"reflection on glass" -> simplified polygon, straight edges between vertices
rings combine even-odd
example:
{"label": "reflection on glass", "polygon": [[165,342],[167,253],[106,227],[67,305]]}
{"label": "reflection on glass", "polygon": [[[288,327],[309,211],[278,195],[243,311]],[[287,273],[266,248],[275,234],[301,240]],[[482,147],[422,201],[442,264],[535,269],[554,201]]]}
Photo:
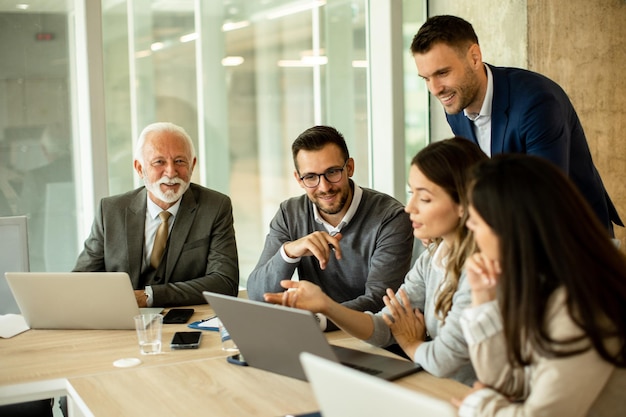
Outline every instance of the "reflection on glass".
{"label": "reflection on glass", "polygon": [[[102,0],[107,152],[109,171],[109,194],[117,194],[141,185],[132,168],[132,151],[135,138],[143,126],[156,120],[168,120],[185,127],[196,142],[199,159],[193,181],[229,194],[233,200],[243,283],[259,256],[269,222],[281,201],[302,192],[293,177],[290,144],[299,133],[314,124],[331,124],[344,134],[357,167],[354,181],[368,187],[370,174],[367,40],[368,35],[366,0],[265,0],[261,2],[239,0],[217,1],[170,0]],[[74,169],[76,149],[72,148],[72,120],[69,88],[68,49],[68,8],[73,2],[38,2],[36,7],[19,11],[13,3],[0,1],[0,166],[0,215],[28,214],[33,270],[70,270],[82,243],[76,237],[77,224]],[[424,3],[404,0],[405,90],[407,160],[426,143],[428,124],[424,84],[419,82],[408,49],[410,39],[424,19]],[[73,140],[90,141],[84,137]]]}
{"label": "reflection on glass", "polygon": [[[229,194],[233,201],[243,284],[258,259],[270,219],[283,199],[303,192],[294,181],[290,145],[299,133],[314,124],[330,124],[344,133],[356,165],[355,182],[368,187],[370,174],[367,56],[367,0],[235,0],[213,1],[175,0],[102,0],[104,74],[106,111],[107,160],[109,171],[109,194],[119,194],[141,185],[132,168],[132,148],[138,132],[148,123],[163,119],[184,126],[196,142],[199,159],[193,181]],[[26,10],[16,9],[14,3],[0,0],[0,165],[0,215],[28,214],[33,270],[70,270],[84,238],[77,239],[76,195],[81,198],[81,190],[75,190],[73,173],[78,151],[72,147],[72,119],[69,86],[73,84],[68,67],[68,24],[74,17],[67,10],[73,3],[62,0],[35,2]],[[425,16],[423,1],[403,0],[405,59],[406,156],[408,165],[411,156],[426,143],[428,135],[427,100],[424,84],[419,81],[407,46]],[[80,137],[81,143],[92,138]]]}
{"label": "reflection on glass", "polygon": [[269,222],[282,200],[302,192],[294,178],[290,144],[300,132],[315,124],[331,124],[344,134],[357,165],[355,182],[368,187],[368,139],[366,49],[366,1],[238,1],[218,2],[168,1],[134,1],[134,12],[129,16],[126,4],[113,3],[103,9],[107,122],[111,194],[126,191],[139,184],[131,169],[134,134],[154,120],[167,120],[183,126],[197,142],[198,164],[193,180],[230,195],[233,201],[242,283],[258,260]]}
{"label": "reflection on glass", "polygon": [[424,4],[411,0],[403,0],[403,37],[405,48],[403,67],[404,71],[405,113],[405,158],[406,173],[408,172],[412,158],[417,152],[427,145],[429,140],[428,95],[425,82],[418,75],[414,60],[410,50],[412,39],[426,19],[426,8]]}
{"label": "reflection on glass", "polygon": [[76,231],[76,209],[72,162],[72,139],[70,107],[68,89],[69,79],[66,1],[47,2],[46,7],[16,8],[14,3],[1,2],[0,7],[0,49],[2,56],[0,63],[0,216],[27,215],[31,271],[62,271],[71,269],[77,252]]}

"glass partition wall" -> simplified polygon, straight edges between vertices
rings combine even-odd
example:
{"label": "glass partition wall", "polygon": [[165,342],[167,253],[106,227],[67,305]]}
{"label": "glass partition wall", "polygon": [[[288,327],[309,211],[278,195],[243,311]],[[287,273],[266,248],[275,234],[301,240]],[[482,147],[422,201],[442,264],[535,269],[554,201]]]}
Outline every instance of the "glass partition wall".
{"label": "glass partition wall", "polygon": [[2,0],[0,4],[0,103],[0,216],[27,215],[31,270],[63,271],[71,268],[75,262],[77,245],[76,194],[73,167],[74,152],[70,92],[71,87],[68,12],[65,1],[44,3],[33,10],[28,5]]}
{"label": "glass partition wall", "polygon": [[366,31],[366,1],[243,1],[167,1],[132,0],[127,2],[104,2],[103,21],[108,143],[110,151],[118,157],[109,159],[111,192],[125,191],[137,178],[130,169],[132,159],[130,138],[135,138],[144,125],[157,120],[171,121],[185,127],[196,142],[199,162],[194,181],[232,196],[243,280],[256,263],[271,218],[284,198],[302,192],[294,180],[290,144],[300,132],[315,124],[331,124],[344,134],[357,164],[355,182],[368,185],[368,149]]}
{"label": "glass partition wall", "polygon": [[[344,134],[356,163],[354,180],[363,187],[374,187],[379,176],[396,176],[401,184],[406,183],[407,165],[414,153],[428,141],[427,93],[424,84],[419,82],[409,48],[411,38],[423,20],[425,7],[422,0],[379,2],[375,0],[225,0],[221,1],[183,0],[102,0],[101,7],[105,139],[104,156],[94,152],[93,160],[104,159],[105,167],[98,170],[92,159],[80,157],[75,145],[96,140],[71,131],[77,117],[70,104],[74,78],[69,68],[72,38],[58,42],[57,47],[64,52],[52,60],[64,70],[49,83],[37,84],[36,97],[21,107],[33,119],[22,123],[12,117],[14,95],[0,100],[0,144],[3,148],[0,163],[11,175],[0,175],[0,196],[9,196],[8,205],[0,198],[0,214],[24,214],[1,181],[15,185],[15,196],[28,189],[24,174],[36,168],[10,159],[3,150],[11,143],[27,144],[26,139],[18,139],[12,128],[31,129],[29,143],[36,143],[41,132],[31,130],[48,124],[48,118],[64,126],[63,137],[75,139],[67,144],[65,168],[70,172],[67,188],[53,192],[73,207],[69,216],[74,225],[73,240],[68,243],[66,263],[57,270],[70,269],[91,223],[98,196],[117,194],[141,185],[132,168],[133,143],[143,127],[155,121],[170,121],[185,127],[195,142],[199,160],[192,181],[228,194],[232,198],[240,261],[242,286],[259,257],[270,220],[283,199],[303,193],[294,179],[290,145],[300,132],[315,124],[331,124]],[[4,91],[15,92],[19,77],[32,85],[39,76],[27,73],[31,70],[46,71],[39,49],[17,49],[16,43],[5,46],[4,30],[15,34],[35,31],[56,14],[60,27],[71,28],[81,16],[64,10],[68,2],[60,0],[56,12],[24,10],[0,10],[0,22],[15,22],[17,13],[38,20],[27,25],[0,25],[2,47],[13,57],[23,57],[24,74],[10,75],[0,62],[0,75]],[[392,99],[402,101],[399,109],[405,109],[400,133],[371,137],[377,115],[386,112],[372,95],[372,83],[384,82],[371,77],[373,65],[400,66],[403,90]],[[402,62],[379,62],[371,45],[372,25],[378,25],[377,31],[400,31]],[[92,190],[88,180],[73,186],[72,171],[81,172],[90,167],[95,178],[107,174],[105,189]],[[378,23],[371,14],[372,3],[384,4],[399,21]],[[401,161],[393,162],[377,160],[379,146],[403,148]],[[32,267],[36,270],[53,270],[46,263]],[[46,107],[54,116],[42,111],[41,98],[51,106]],[[403,201],[404,194],[382,189]],[[30,98],[23,86],[19,98]],[[87,10],[97,2],[84,1]],[[96,202],[80,203],[91,196]],[[43,211],[57,209],[54,203]]]}

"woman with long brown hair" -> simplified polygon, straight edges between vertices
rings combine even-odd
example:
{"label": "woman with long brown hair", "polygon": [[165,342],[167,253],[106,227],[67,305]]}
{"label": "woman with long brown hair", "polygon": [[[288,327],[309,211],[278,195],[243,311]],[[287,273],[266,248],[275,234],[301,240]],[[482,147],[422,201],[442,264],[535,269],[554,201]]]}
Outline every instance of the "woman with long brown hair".
{"label": "woman with long brown hair", "polygon": [[626,261],[575,186],[552,164],[537,157],[518,155],[504,155],[476,165],[471,182],[468,228],[473,231],[479,251],[468,259],[466,269],[472,292],[472,307],[464,311],[461,321],[479,381],[473,392],[460,403],[460,416],[623,416],[626,404]]}

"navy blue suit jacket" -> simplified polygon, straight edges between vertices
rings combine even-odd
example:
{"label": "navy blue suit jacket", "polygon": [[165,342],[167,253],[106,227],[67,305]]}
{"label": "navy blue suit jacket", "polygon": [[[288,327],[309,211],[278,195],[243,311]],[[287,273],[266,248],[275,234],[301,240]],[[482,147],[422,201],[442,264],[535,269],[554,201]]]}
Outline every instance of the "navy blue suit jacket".
{"label": "navy blue suit jacket", "polygon": [[[605,189],[599,174],[593,162],[583,129],[575,110],[567,95],[559,85],[546,77],[530,71],[514,68],[496,67],[489,65],[493,76],[493,94],[491,128],[491,155],[503,153],[521,153],[539,156],[550,160],[562,169],[578,187],[607,229],[612,230],[611,222],[624,226],[612,202]],[[446,117],[454,134],[477,142],[472,122],[461,112]]]}

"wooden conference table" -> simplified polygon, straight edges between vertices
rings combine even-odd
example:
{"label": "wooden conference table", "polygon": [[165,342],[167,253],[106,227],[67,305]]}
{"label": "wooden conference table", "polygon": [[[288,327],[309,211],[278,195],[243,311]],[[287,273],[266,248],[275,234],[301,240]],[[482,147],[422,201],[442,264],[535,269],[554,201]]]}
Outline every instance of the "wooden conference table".
{"label": "wooden conference table", "polygon": [[[199,350],[170,350],[169,344],[174,332],[190,330],[186,324],[163,324],[163,352],[158,355],[140,355],[135,330],[30,330],[8,339],[0,339],[0,405],[63,395],[68,395],[69,416],[173,416],[196,415],[227,416],[262,416],[273,417],[319,410],[309,383],[250,367],[239,366],[228,363],[217,332],[204,331]],[[469,388],[452,380],[437,378],[423,371],[394,382],[402,386],[447,400],[465,395]],[[385,354],[384,350],[371,346],[340,331],[327,333],[328,340],[334,344]],[[195,312],[190,322],[208,317],[213,314],[209,305],[194,306]],[[117,368],[112,363],[121,358],[138,358],[143,362],[135,367]]]}

